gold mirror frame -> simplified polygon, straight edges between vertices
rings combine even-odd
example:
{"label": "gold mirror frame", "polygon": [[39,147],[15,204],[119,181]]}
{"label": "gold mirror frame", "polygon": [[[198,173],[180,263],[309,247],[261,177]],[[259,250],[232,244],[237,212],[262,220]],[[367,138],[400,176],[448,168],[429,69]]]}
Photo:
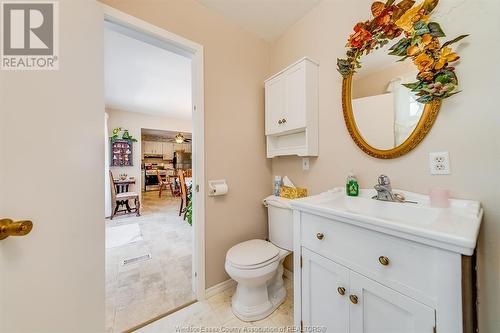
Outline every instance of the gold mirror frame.
{"label": "gold mirror frame", "polygon": [[367,154],[373,157],[381,159],[393,159],[404,155],[415,148],[425,137],[431,129],[438,115],[441,105],[441,100],[437,99],[426,104],[421,117],[415,128],[408,138],[400,145],[391,149],[383,150],[373,147],[364,140],[357,126],[353,112],[351,95],[352,91],[352,74],[343,78],[342,89],[342,104],[345,123],[350,135],[358,147]]}

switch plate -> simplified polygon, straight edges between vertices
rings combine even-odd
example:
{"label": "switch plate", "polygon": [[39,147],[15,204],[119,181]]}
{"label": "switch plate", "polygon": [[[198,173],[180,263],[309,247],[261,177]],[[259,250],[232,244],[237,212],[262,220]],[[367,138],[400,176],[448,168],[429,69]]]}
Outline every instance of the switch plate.
{"label": "switch plate", "polygon": [[303,158],[302,161],[302,169],[305,171],[309,170],[309,166],[310,166],[309,162],[309,158]]}
{"label": "switch plate", "polygon": [[434,175],[448,175],[451,173],[450,168],[450,162],[449,153],[447,152],[434,152],[429,154],[430,168],[431,174]]}

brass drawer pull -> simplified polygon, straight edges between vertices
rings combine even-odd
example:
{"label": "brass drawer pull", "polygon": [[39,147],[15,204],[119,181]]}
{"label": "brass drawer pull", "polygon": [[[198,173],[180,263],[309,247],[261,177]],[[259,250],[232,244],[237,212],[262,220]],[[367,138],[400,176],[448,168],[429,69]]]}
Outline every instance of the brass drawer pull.
{"label": "brass drawer pull", "polygon": [[343,287],[338,287],[337,290],[339,294],[343,296],[344,294],[345,296],[345,288]]}
{"label": "brass drawer pull", "polygon": [[349,297],[350,301],[354,304],[357,304],[358,302],[358,297],[355,295],[350,295]]}
{"label": "brass drawer pull", "polygon": [[380,256],[378,260],[379,260],[380,264],[385,265],[383,266],[388,266],[390,262],[390,261],[387,257],[383,256]]}
{"label": "brass drawer pull", "polygon": [[318,240],[323,240],[324,238],[324,234],[322,233],[317,233],[316,237],[317,237]]}

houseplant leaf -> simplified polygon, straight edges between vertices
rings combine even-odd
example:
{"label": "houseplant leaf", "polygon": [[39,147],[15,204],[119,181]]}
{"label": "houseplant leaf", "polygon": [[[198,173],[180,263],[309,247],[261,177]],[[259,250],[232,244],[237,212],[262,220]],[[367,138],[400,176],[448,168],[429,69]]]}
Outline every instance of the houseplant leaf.
{"label": "houseplant leaf", "polygon": [[427,25],[430,31],[430,34],[435,37],[444,37],[446,36],[444,32],[441,28],[439,24],[436,22],[431,22]]}
{"label": "houseplant leaf", "polygon": [[444,43],[441,48],[443,48],[459,41],[468,36],[470,35],[466,34],[465,35],[461,35],[451,40]]}

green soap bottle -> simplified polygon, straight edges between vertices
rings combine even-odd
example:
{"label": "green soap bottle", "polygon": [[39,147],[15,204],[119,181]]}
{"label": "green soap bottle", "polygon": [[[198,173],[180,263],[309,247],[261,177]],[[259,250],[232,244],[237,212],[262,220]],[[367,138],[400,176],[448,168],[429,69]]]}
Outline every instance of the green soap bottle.
{"label": "green soap bottle", "polygon": [[350,172],[347,178],[346,183],[346,194],[349,196],[358,196],[359,194],[359,185],[356,177],[353,172]]}

